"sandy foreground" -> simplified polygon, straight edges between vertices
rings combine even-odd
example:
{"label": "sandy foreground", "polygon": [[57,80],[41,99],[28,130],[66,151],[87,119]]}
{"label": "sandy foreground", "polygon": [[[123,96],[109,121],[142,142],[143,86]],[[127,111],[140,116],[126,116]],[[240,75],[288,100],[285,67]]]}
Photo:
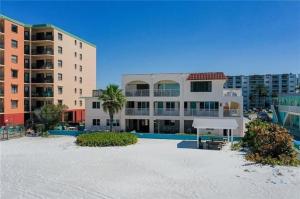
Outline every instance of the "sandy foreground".
{"label": "sandy foreground", "polygon": [[32,198],[74,199],[79,198],[161,198],[200,198],[245,199],[249,198],[254,199],[299,198],[300,182],[300,168],[288,167],[274,167],[254,165],[245,161],[240,153],[227,150],[221,151],[213,151],[192,149],[187,147],[189,143],[175,140],[162,140],[140,139],[138,144],[125,147],[113,147],[99,148],[79,147],[74,144],[75,137],[37,138],[30,138],[27,137],[0,142],[1,164],[0,170],[1,174],[1,199]]}

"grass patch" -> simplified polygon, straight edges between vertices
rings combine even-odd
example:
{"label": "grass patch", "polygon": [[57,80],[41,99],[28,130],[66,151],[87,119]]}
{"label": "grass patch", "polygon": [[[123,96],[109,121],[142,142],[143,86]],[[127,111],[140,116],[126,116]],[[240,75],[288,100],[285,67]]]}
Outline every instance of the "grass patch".
{"label": "grass patch", "polygon": [[76,140],[76,144],[80,145],[81,146],[87,146],[94,147],[99,146],[97,147],[116,146],[125,146],[137,143],[137,136],[134,135],[130,133],[122,133],[104,132],[96,132],[98,133],[93,133],[83,134],[79,135]]}

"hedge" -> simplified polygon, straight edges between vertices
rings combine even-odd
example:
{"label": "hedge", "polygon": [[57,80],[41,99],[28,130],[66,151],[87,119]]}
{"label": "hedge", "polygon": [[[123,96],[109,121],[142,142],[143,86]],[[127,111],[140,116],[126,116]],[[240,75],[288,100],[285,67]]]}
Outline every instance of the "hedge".
{"label": "hedge", "polygon": [[137,136],[134,135],[130,133],[122,133],[104,132],[99,132],[95,133],[92,133],[82,134],[77,137],[76,142],[78,145],[83,146],[95,147],[96,146],[104,147],[109,146],[125,146],[137,143]]}

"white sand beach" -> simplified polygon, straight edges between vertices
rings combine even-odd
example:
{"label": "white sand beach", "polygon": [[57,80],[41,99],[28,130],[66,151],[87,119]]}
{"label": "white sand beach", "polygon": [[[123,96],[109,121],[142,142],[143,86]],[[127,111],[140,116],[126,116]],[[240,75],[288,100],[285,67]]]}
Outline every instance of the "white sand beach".
{"label": "white sand beach", "polygon": [[1,186],[1,199],[27,198],[25,199],[44,198],[58,199],[95,198],[150,198],[189,198],[206,199],[211,198],[234,199],[277,199],[285,198],[294,199],[299,198],[300,190],[300,168],[288,167],[274,167],[254,165],[245,161],[240,153],[226,150],[222,151],[214,151],[180,148],[186,144],[173,140],[162,140],[140,139],[136,145],[124,147],[113,147],[99,148],[79,147],[74,144],[75,137],[41,138],[32,138],[27,137],[0,142],[1,152]]}

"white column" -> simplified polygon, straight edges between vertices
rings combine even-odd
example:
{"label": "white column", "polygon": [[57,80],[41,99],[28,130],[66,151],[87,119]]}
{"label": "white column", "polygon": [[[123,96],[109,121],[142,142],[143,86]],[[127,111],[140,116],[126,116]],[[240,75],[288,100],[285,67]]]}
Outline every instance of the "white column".
{"label": "white column", "polygon": [[199,130],[201,129],[197,128],[197,148],[199,148],[199,143],[200,145],[199,140]]}

